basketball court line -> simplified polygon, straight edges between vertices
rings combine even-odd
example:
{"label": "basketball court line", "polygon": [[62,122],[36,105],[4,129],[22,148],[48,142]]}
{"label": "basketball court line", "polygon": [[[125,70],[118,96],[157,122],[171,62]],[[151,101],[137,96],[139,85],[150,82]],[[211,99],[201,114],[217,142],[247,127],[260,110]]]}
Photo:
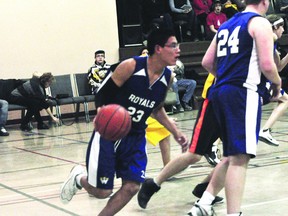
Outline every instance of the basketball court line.
{"label": "basketball court line", "polygon": [[45,205],[58,210],[66,213],[70,215],[76,216],[80,216],[81,215],[75,214],[75,213],[62,208],[45,201],[36,197],[32,196],[28,194],[15,189],[1,183],[0,182],[0,186],[8,190],[12,191],[28,198],[41,203]]}
{"label": "basketball court line", "polygon": [[[269,201],[259,202],[251,204],[241,205],[241,209],[246,209],[253,208],[257,206],[261,206],[269,204],[283,202],[288,200],[288,196],[287,198],[277,199],[271,200]],[[220,212],[224,212],[226,213],[226,205],[224,205],[225,208],[223,209],[217,209],[218,214]],[[219,206],[218,204],[217,206]]]}

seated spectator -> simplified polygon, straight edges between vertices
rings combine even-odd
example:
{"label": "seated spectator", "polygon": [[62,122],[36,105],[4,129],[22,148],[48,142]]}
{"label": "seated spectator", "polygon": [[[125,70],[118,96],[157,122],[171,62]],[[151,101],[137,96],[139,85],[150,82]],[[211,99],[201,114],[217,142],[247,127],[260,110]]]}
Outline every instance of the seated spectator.
{"label": "seated spectator", "polygon": [[[205,31],[206,21],[206,19],[209,13],[211,12],[210,9],[212,5],[212,0],[193,0],[192,2],[192,6],[195,12],[197,18],[198,24],[199,26],[203,26]],[[203,39],[204,39],[206,35],[204,34],[206,34],[204,31]]]}
{"label": "seated spectator", "polygon": [[139,56],[140,56],[144,57],[149,55],[149,52],[146,46],[144,46],[144,47],[140,49]]}
{"label": "seated spectator", "polygon": [[288,11],[288,0],[277,0],[277,3],[280,11],[278,12],[287,13]]}
{"label": "seated spectator", "polygon": [[105,78],[110,67],[110,65],[106,63],[105,58],[105,51],[103,50],[99,50],[95,52],[95,62],[93,66],[89,68],[87,76],[88,80],[88,83],[90,87],[92,95],[93,94],[95,94],[101,83],[104,79]]}
{"label": "seated spectator", "polygon": [[8,116],[8,102],[5,100],[0,99],[0,136],[8,136],[9,134],[6,130],[4,126],[5,126]]}
{"label": "seated spectator", "polygon": [[213,11],[208,14],[207,18],[206,35],[206,39],[208,40],[212,40],[214,36],[217,32],[221,24],[228,20],[225,14],[221,12],[222,6],[221,2],[216,0],[212,7]]}
{"label": "seated spectator", "polygon": [[[197,84],[195,80],[189,79],[185,79],[184,72],[184,64],[179,60],[177,60],[175,66],[171,68],[173,72],[175,75],[175,81],[173,82],[172,87],[173,91],[177,93],[176,96],[177,94],[176,100],[177,100],[176,104],[176,108],[175,112],[182,112],[183,110],[187,111],[191,111],[193,109],[189,104],[190,101],[192,97]],[[182,107],[179,96],[179,87],[183,87],[185,88],[185,92],[181,100],[183,103],[183,107]],[[184,106],[184,110],[183,108]]]}
{"label": "seated spectator", "polygon": [[225,15],[226,14],[227,19],[231,18],[235,14],[239,12],[237,5],[237,4],[232,3],[231,0],[227,0],[223,5],[222,11]]}
{"label": "seated spectator", "polygon": [[49,72],[45,73],[39,77],[38,76],[34,76],[29,80],[24,83],[12,91],[8,101],[11,103],[26,106],[27,110],[26,114],[22,120],[20,128],[23,131],[30,131],[34,128],[29,124],[33,116],[37,122],[37,129],[49,129],[49,126],[44,123],[40,114],[41,109],[45,109],[47,113],[51,118],[54,122],[59,123],[59,119],[55,117],[52,113],[50,109],[50,102],[46,94],[46,90],[45,89],[49,87],[54,79],[54,76]]}
{"label": "seated spectator", "polygon": [[182,20],[187,22],[186,29],[186,35],[192,39],[192,40],[196,41],[200,40],[198,38],[197,25],[196,16],[194,11],[189,0],[169,0],[169,4],[171,12],[172,17],[174,22],[180,20]]}

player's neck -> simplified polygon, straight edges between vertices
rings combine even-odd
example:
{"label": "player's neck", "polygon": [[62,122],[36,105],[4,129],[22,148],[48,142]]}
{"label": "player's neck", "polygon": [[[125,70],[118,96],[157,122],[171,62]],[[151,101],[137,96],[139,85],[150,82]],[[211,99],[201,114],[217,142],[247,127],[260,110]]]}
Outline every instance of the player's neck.
{"label": "player's neck", "polygon": [[150,56],[147,63],[147,67],[148,71],[152,72],[150,73],[162,74],[163,71],[166,65],[162,62],[161,61],[161,60],[151,57]]}
{"label": "player's neck", "polygon": [[262,15],[264,15],[266,11],[265,10],[264,8],[259,5],[247,5],[244,11],[242,12],[252,12]]}

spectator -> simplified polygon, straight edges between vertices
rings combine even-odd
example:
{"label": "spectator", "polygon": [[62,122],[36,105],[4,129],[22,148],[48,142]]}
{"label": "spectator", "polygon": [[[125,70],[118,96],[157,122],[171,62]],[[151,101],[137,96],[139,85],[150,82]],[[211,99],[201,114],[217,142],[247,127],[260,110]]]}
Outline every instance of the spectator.
{"label": "spectator", "polygon": [[[190,101],[192,97],[197,84],[195,80],[189,79],[185,79],[184,72],[184,65],[179,59],[176,61],[176,65],[173,67],[173,71],[175,75],[176,80],[173,82],[172,87],[173,91],[177,93],[176,96],[177,94],[176,100],[177,100],[176,104],[176,108],[175,112],[181,112],[185,110],[186,111],[191,111],[193,108],[189,105],[189,101]],[[182,107],[179,96],[179,87],[183,87],[185,88],[185,92],[181,100],[182,100],[184,108]]]}
{"label": "spectator", "polygon": [[233,15],[239,12],[237,5],[237,4],[232,3],[231,0],[227,0],[223,5],[222,12],[226,14],[227,19],[231,18]]}
{"label": "spectator", "polygon": [[52,119],[54,122],[59,123],[59,119],[55,117],[52,113],[50,109],[50,104],[46,94],[45,88],[49,87],[54,79],[53,75],[49,72],[45,73],[39,77],[38,76],[34,76],[29,80],[24,83],[12,91],[9,100],[10,103],[26,106],[27,107],[27,111],[25,116],[22,120],[20,128],[23,131],[30,131],[34,128],[29,124],[33,116],[36,120],[38,124],[37,127],[39,129],[49,129],[49,126],[44,123],[40,114],[41,109],[45,109],[47,113]]}
{"label": "spectator", "polygon": [[227,19],[226,15],[225,14],[221,12],[222,8],[222,5],[220,1],[218,0],[216,0],[212,7],[213,11],[208,14],[207,18],[206,22],[207,20],[206,33],[207,31],[206,38],[208,40],[212,40],[217,31],[222,23],[224,23]]}
{"label": "spectator", "polygon": [[8,136],[9,134],[6,130],[4,126],[5,126],[7,120],[8,114],[8,102],[5,100],[0,99],[0,136]]}
{"label": "spectator", "polygon": [[186,35],[195,41],[199,41],[198,37],[196,16],[194,11],[189,0],[169,0],[169,4],[171,12],[172,17],[174,22],[180,20],[187,21],[186,29]]}
{"label": "spectator", "polygon": [[288,0],[279,0],[275,1],[275,3],[274,8],[275,6],[275,12],[278,13],[288,13]]}
{"label": "spectator", "polygon": [[210,13],[210,9],[212,5],[212,0],[193,0],[192,2],[192,6],[195,12],[197,18],[198,24],[199,25],[204,27],[204,39],[205,37],[205,33],[206,19],[209,13]]}
{"label": "spectator", "polygon": [[106,63],[105,58],[105,51],[103,50],[99,50],[95,52],[95,63],[88,71],[88,76],[87,74],[88,82],[88,83],[91,89],[91,93],[95,95],[96,91],[106,76],[108,71],[110,67],[110,65]]}

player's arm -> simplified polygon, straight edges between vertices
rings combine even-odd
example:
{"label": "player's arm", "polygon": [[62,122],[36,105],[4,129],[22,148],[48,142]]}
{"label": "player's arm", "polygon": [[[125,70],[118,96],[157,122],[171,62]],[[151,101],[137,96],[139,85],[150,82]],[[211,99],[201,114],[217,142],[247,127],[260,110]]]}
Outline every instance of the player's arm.
{"label": "player's arm", "polygon": [[273,45],[274,45],[273,34],[271,27],[271,25],[268,20],[262,17],[255,17],[251,19],[248,28],[250,34],[254,39],[256,44],[256,48],[259,61],[259,66],[262,72],[268,80],[272,82],[270,89],[273,98],[277,98],[279,94],[281,87],[281,79],[278,73],[277,67],[274,60]]}
{"label": "player's arm", "polygon": [[136,63],[134,59],[128,59],[115,66],[111,66],[111,72],[102,83],[97,92],[95,98],[95,102],[96,108],[100,107],[107,104],[113,103],[115,97],[117,93],[120,89],[123,84],[127,81],[132,74],[135,68]]}
{"label": "player's arm", "polygon": [[[280,61],[280,63],[278,67],[278,71],[281,72],[283,69],[288,63],[288,54],[286,54],[285,57],[283,57]],[[280,59],[280,56],[279,57]]]}
{"label": "player's arm", "polygon": [[216,62],[217,55],[216,50],[217,52],[217,47],[216,40],[217,34],[216,34],[213,39],[209,46],[209,47],[206,52],[202,60],[202,65],[205,69],[211,73],[216,77],[216,66],[217,60]]}
{"label": "player's arm", "polygon": [[[180,144],[182,148],[182,152],[184,152],[187,150],[188,146],[188,140],[185,134],[182,133],[177,127],[174,121],[168,117],[168,116],[163,106],[164,102],[154,109],[151,116],[157,120],[159,122],[168,130],[172,133],[176,141]],[[170,87],[171,87],[174,77],[174,76],[172,73],[170,80],[169,87],[167,88],[167,92]]]}
{"label": "player's arm", "polygon": [[182,151],[183,152],[185,152],[187,150],[188,146],[188,140],[186,135],[178,129],[174,121],[168,117],[165,110],[163,106],[162,107],[153,111],[152,116],[153,117],[159,122],[169,131],[173,134],[175,140],[181,145]]}
{"label": "player's arm", "polygon": [[255,40],[258,57],[259,61],[259,65],[262,72],[268,80],[277,85],[281,85],[281,79],[280,79],[276,65],[274,61],[273,45],[274,43],[273,37],[273,33],[271,27],[271,25],[268,20],[262,17],[253,17],[249,25],[248,30],[250,34],[254,39]]}

